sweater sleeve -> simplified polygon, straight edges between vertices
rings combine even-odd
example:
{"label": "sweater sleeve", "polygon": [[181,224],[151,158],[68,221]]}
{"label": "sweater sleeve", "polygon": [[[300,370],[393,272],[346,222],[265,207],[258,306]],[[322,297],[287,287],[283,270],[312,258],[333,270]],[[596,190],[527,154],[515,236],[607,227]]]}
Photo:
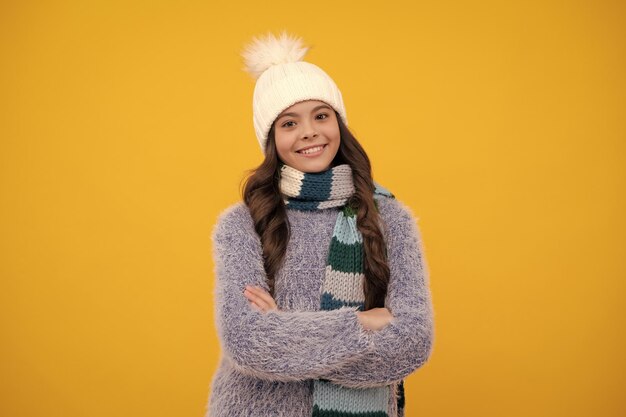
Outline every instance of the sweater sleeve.
{"label": "sweater sleeve", "polygon": [[386,224],[388,228],[386,232],[390,277],[385,305],[394,317],[386,327],[373,333],[370,348],[356,360],[341,367],[331,369],[321,377],[334,383],[354,388],[362,388],[386,385],[404,379],[427,361],[431,353],[434,335],[432,302],[429,287],[429,276],[428,267],[425,259],[421,234],[410,209],[396,200],[387,201]]}
{"label": "sweater sleeve", "polygon": [[212,234],[216,277],[215,292],[215,318],[218,335],[224,356],[239,372],[263,379],[285,381],[316,379],[325,373],[345,365],[367,350],[371,342],[371,333],[361,326],[356,315],[357,307],[347,307],[330,311],[291,311],[273,310],[263,313],[252,308],[243,293],[246,285],[257,285],[269,291],[265,273],[260,239],[253,226],[253,222],[247,207],[240,202],[221,213]]}

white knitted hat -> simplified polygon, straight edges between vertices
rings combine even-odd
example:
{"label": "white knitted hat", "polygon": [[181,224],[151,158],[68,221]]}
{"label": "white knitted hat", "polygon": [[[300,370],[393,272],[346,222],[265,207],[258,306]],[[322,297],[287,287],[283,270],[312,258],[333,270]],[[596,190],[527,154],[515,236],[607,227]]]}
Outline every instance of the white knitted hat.
{"label": "white knitted hat", "polygon": [[309,48],[302,45],[301,38],[291,37],[285,31],[277,38],[270,33],[263,39],[253,38],[252,42],[247,45],[242,53],[245,63],[243,70],[251,74],[256,81],[253,97],[253,120],[256,136],[264,153],[269,131],[276,117],[285,109],[298,102],[311,99],[324,101],[337,111],[346,126],[347,118],[341,93],[333,80],[318,66],[302,60]]}

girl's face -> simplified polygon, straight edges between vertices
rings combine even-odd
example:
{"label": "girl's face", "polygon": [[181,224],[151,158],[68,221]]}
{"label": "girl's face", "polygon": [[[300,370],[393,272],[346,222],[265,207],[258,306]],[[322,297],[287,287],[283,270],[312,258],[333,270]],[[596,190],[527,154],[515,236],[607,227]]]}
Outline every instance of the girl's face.
{"label": "girl's face", "polygon": [[336,114],[332,107],[322,101],[314,100],[307,100],[295,104],[287,108],[277,117],[274,123],[275,141],[278,155],[282,162],[298,170],[310,173],[328,170],[339,148],[340,140],[340,132]]}

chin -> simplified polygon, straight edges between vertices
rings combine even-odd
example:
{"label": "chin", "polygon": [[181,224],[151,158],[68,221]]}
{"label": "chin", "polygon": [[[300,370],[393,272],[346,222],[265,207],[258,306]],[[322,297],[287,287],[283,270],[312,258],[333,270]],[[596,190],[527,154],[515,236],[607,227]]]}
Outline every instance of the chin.
{"label": "chin", "polygon": [[317,161],[303,162],[299,161],[300,163],[294,167],[301,171],[313,173],[314,172],[319,172],[324,171],[330,168],[332,161]]}

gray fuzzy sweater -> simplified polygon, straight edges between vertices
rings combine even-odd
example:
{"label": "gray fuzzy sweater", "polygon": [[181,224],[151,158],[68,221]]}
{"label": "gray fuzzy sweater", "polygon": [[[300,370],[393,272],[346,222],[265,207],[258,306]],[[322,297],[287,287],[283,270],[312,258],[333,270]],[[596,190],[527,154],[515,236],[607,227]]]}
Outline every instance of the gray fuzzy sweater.
{"label": "gray fuzzy sweater", "polygon": [[394,317],[390,324],[378,331],[365,330],[356,316],[357,307],[344,307],[336,310],[320,311],[321,292],[329,246],[339,208],[310,211],[287,210],[291,231],[284,264],[275,277],[275,299],[278,309],[262,313],[251,308],[243,292],[246,285],[257,285],[269,291],[263,264],[261,244],[248,209],[242,201],[229,206],[219,215],[212,233],[216,280],[214,295],[215,305],[215,322],[220,342],[221,354],[217,370],[212,379],[206,417],[257,417],[311,417],[313,379],[325,379],[347,387],[370,387],[392,384],[388,415],[392,417],[403,417],[396,407],[398,383],[424,364],[430,356],[434,338],[433,311],[429,286],[429,277],[419,229],[411,210],[397,199],[384,198],[379,201],[390,270],[390,281],[385,305]]}

